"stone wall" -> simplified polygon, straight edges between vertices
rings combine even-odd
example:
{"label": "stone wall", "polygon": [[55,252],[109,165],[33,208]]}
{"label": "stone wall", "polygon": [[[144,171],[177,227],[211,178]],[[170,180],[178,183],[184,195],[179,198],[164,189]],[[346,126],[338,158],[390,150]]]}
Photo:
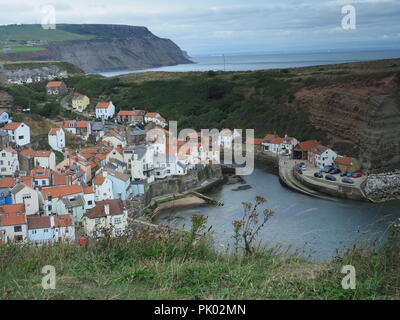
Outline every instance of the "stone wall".
{"label": "stone wall", "polygon": [[190,171],[189,175],[171,178],[164,179],[166,180],[157,181],[149,185],[145,193],[145,205],[149,204],[152,198],[159,196],[171,194],[175,194],[182,193],[189,190],[201,187],[201,184],[208,179],[214,179],[222,176],[222,171],[220,165],[212,165]]}

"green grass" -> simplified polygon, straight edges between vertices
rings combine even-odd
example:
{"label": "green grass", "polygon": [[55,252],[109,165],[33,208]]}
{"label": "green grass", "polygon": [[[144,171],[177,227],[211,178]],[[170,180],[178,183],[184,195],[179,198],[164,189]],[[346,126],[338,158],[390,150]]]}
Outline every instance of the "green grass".
{"label": "green grass", "polygon": [[20,52],[40,51],[44,50],[44,48],[42,47],[36,47],[20,45],[18,46],[14,46],[8,47],[12,50],[9,52],[13,53]]}
{"label": "green grass", "polygon": [[17,41],[40,40],[54,41],[77,40],[84,40],[94,38],[88,35],[83,35],[77,34],[56,28],[57,29],[44,29],[39,25],[8,25],[6,26],[0,26],[0,41],[4,41],[13,40]]}
{"label": "green grass", "polygon": [[[305,260],[295,255],[290,256],[275,249],[264,249],[251,256],[221,252],[217,253],[209,241],[203,240],[188,248],[187,235],[180,235],[166,231],[154,233],[145,230],[131,239],[103,239],[97,243],[92,243],[85,247],[81,247],[59,244],[37,248],[6,245],[0,247],[0,299],[395,299],[400,297],[399,259],[400,255],[398,234],[387,246],[378,252],[354,248],[343,257],[327,263],[318,263]],[[357,290],[344,290],[341,286],[341,281],[344,276],[340,271],[342,266],[351,263],[357,270]],[[46,265],[52,265],[56,268],[57,284],[56,290],[43,290],[41,286],[41,268]]]}

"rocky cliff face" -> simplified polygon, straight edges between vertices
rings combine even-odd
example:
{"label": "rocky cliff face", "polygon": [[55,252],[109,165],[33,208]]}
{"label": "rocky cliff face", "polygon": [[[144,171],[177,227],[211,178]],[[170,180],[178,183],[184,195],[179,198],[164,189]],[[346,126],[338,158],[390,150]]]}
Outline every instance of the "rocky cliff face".
{"label": "rocky cliff face", "polygon": [[309,88],[304,88],[296,93],[297,107],[305,109],[309,112],[312,124],[326,133],[332,146],[337,150],[341,150],[350,155],[359,158],[364,169],[369,172],[386,171],[400,167],[400,86],[396,75],[391,75],[380,79],[345,80],[336,84],[319,85]]}
{"label": "rocky cliff face", "polygon": [[57,60],[69,62],[81,68],[87,73],[128,69],[132,70],[180,64],[191,63],[191,61],[185,58],[181,50],[175,43],[168,39],[163,39],[158,37],[153,34],[145,27],[140,27],[120,25],[80,25],[57,25],[57,28],[75,34],[87,36],[88,40],[76,40],[54,41],[49,42],[42,51],[23,52],[10,54],[6,55],[8,60]]}

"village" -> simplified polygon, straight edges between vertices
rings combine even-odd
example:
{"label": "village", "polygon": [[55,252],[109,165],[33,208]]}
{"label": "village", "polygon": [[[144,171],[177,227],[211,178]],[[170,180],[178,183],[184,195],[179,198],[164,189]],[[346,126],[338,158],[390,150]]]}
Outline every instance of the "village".
{"label": "village", "polygon": [[[130,202],[143,198],[150,184],[173,177],[183,177],[196,169],[220,162],[220,148],[232,149],[234,141],[243,137],[228,129],[220,131],[217,140],[204,139],[202,132],[192,132],[184,139],[180,140],[167,129],[167,120],[158,113],[132,108],[117,112],[112,100],[96,103],[94,114],[95,121],[81,120],[64,120],[48,132],[48,144],[52,150],[33,150],[31,144],[31,129],[26,123],[13,121],[5,111],[0,114],[0,123],[4,125],[0,130],[0,242],[32,243],[37,246],[58,241],[73,241],[110,235],[114,238],[129,233],[131,214],[128,208]],[[311,175],[316,179],[323,179],[322,172],[326,173],[325,180],[336,181],[335,174],[341,173],[343,180],[336,183],[349,183],[360,168],[356,159],[340,156],[334,151],[322,145],[316,140],[300,142],[295,138],[268,134],[263,139],[246,140],[247,145],[254,145],[257,152],[274,155],[295,162],[297,172]],[[68,107],[77,113],[88,113],[90,99],[82,93],[74,93]],[[69,91],[63,81],[50,81],[45,88],[48,96],[63,96]],[[75,149],[66,147],[67,132],[82,140],[82,147]],[[62,159],[57,160],[56,154],[62,155]]]}

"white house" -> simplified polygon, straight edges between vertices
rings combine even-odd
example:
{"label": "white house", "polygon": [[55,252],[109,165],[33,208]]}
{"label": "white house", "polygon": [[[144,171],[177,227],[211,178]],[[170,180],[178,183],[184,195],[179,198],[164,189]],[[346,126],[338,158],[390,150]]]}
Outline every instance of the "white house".
{"label": "white house", "polygon": [[322,169],[326,166],[330,166],[334,164],[334,162],[338,155],[333,150],[322,145],[318,145],[311,150],[311,161],[315,167]]}
{"label": "white house", "polygon": [[115,107],[112,102],[112,101],[108,102],[101,102],[97,104],[95,109],[96,111],[96,118],[107,120],[112,118],[114,116],[115,112]]}
{"label": "white house", "polygon": [[51,148],[56,151],[62,152],[62,151],[65,147],[66,140],[65,139],[65,133],[63,129],[61,128],[52,128],[49,133],[48,136],[48,142]]}
{"label": "white house", "polygon": [[39,211],[39,199],[38,192],[32,188],[28,186],[23,183],[19,183],[11,189],[11,193],[13,198],[13,203],[18,204],[24,204],[25,206],[25,211],[26,215],[33,215],[38,213]]}
{"label": "white house", "polygon": [[291,153],[293,149],[299,142],[296,138],[288,137],[280,138],[282,137],[278,137],[273,139],[268,140],[264,140],[262,143],[264,151],[269,151],[276,154],[291,154]]}
{"label": "white house", "polygon": [[54,152],[50,151],[36,151],[34,157],[34,161],[35,165],[43,168],[47,168],[52,170],[56,170],[56,158]]}
{"label": "white house", "polygon": [[59,208],[58,206],[61,200],[67,200],[72,203],[73,202],[79,202],[79,199],[83,198],[83,191],[81,187],[73,184],[74,185],[52,187],[48,188],[43,188],[39,194],[39,198],[40,204],[44,211],[46,215],[57,213],[62,214],[66,212],[58,212]]}
{"label": "white house", "polygon": [[26,145],[30,143],[30,130],[29,126],[24,123],[14,122],[10,122],[12,123],[7,124],[3,129],[7,131],[10,137],[10,141],[15,143],[20,146],[22,146]]}
{"label": "white house", "polygon": [[51,177],[50,170],[46,168],[39,167],[35,167],[35,168],[31,170],[31,175],[33,178],[33,182],[35,187],[47,187],[51,185]]}
{"label": "white house", "polygon": [[141,145],[139,146],[135,146],[132,151],[131,157],[128,161],[128,169],[130,166],[131,172],[131,177],[133,181],[142,180],[147,180],[148,184],[154,181],[154,166],[153,162],[154,150],[145,146]]}
{"label": "white house", "polygon": [[114,148],[120,147],[125,148],[126,146],[126,141],[122,136],[118,134],[113,134],[115,135],[109,135],[105,136],[102,138],[102,142],[105,142],[110,145]]}
{"label": "white house", "polygon": [[0,124],[9,123],[10,121],[9,114],[7,112],[3,111],[4,112],[0,112]]}
{"label": "white house", "polygon": [[93,181],[93,186],[95,194],[95,198],[96,202],[106,200],[113,199],[113,195],[112,182],[107,176],[107,172],[103,172],[103,175],[99,175],[94,178]]}
{"label": "white house", "polygon": [[151,122],[163,128],[167,126],[167,122],[165,118],[164,118],[158,113],[153,112],[149,112],[145,115],[144,119],[146,123],[150,123]]}
{"label": "white house", "polygon": [[19,172],[19,165],[18,154],[15,150],[10,147],[8,148],[2,149],[0,152],[0,176],[13,176],[18,170]]}
{"label": "white house", "polygon": [[158,154],[154,156],[153,160],[154,170],[154,175],[156,179],[163,179],[168,176],[175,175],[187,175],[188,166],[184,162],[179,160],[175,155]]}
{"label": "white house", "polygon": [[25,209],[23,204],[14,204],[10,205],[4,205],[0,206],[0,232],[2,235],[1,239],[5,242],[12,242],[23,243],[27,241],[27,223],[25,213]]}
{"label": "white house", "polygon": [[119,236],[124,234],[127,229],[128,225],[128,216],[127,212],[123,207],[122,200],[108,200],[97,202],[95,207],[87,211],[83,221],[85,234],[91,237],[101,237],[107,232],[114,237]]}
{"label": "white house", "polygon": [[51,225],[53,229],[54,233],[54,240],[57,241],[67,241],[69,242],[75,240],[75,226],[71,215],[67,214],[62,214],[60,215],[56,215],[50,216],[51,221]]}
{"label": "white house", "polygon": [[95,194],[94,190],[92,186],[88,186],[83,188],[85,204],[85,210],[87,210],[93,208],[95,205]]}

